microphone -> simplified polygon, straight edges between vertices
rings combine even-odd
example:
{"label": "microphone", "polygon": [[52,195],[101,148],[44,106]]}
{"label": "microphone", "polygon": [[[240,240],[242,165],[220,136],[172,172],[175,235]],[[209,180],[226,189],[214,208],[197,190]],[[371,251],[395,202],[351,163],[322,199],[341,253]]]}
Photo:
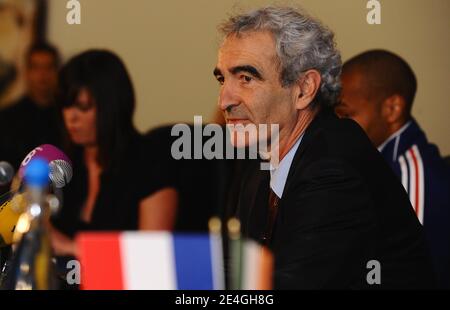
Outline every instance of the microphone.
{"label": "microphone", "polygon": [[0,163],[0,186],[6,185],[6,184],[10,183],[14,176],[14,168],[8,162],[2,161]]}
{"label": "microphone", "polygon": [[46,160],[49,164],[49,171],[50,169],[49,177],[53,184],[57,188],[61,188],[70,182],[73,175],[72,164],[71,160],[64,154],[61,150],[54,146],[49,144],[44,144],[33,149],[25,158],[22,162],[20,166],[18,174],[20,178],[24,178],[24,172],[27,166],[32,159],[36,158],[40,158]]}
{"label": "microphone", "polygon": [[13,243],[13,236],[16,224],[20,215],[24,208],[25,196],[23,191],[19,189],[21,181],[25,177],[25,173],[30,162],[34,159],[40,158],[48,162],[49,170],[49,177],[55,187],[59,189],[63,187],[70,182],[73,173],[72,168],[72,163],[68,157],[60,150],[54,146],[46,144],[35,148],[25,157],[20,166],[17,176],[13,182],[13,190],[3,196],[0,197],[0,248]]}
{"label": "microphone", "polygon": [[13,237],[16,226],[21,213],[17,209],[24,209],[25,198],[23,193],[18,193],[11,199],[10,195],[0,197],[0,249],[5,246],[13,244]]}

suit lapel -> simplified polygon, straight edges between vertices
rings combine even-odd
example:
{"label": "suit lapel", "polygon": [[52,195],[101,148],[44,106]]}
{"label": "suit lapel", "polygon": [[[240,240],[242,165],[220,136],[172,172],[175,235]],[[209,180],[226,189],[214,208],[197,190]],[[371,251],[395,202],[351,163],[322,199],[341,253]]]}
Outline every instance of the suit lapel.
{"label": "suit lapel", "polygon": [[265,206],[267,206],[268,200],[270,181],[270,172],[260,170],[260,166],[258,162],[258,166],[254,168],[250,174],[244,181],[238,205],[238,215],[242,223],[243,230],[244,235],[250,236],[255,239],[259,239],[265,227],[267,212]]}
{"label": "suit lapel", "polygon": [[[297,169],[297,168],[301,163],[303,155],[313,141],[315,136],[319,133],[324,122],[331,117],[336,117],[331,110],[325,110],[318,113],[318,114],[311,123],[306,130],[301,142],[292,162],[292,164],[289,171],[284,190],[284,193],[287,193],[292,182],[293,175]],[[280,208],[282,203],[282,200],[280,200]]]}

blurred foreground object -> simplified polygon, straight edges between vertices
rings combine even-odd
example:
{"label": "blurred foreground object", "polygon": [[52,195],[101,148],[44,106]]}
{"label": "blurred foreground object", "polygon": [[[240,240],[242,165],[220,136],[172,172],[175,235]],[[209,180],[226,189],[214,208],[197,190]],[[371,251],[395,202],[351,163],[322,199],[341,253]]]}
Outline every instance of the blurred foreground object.
{"label": "blurred foreground object", "polygon": [[42,290],[54,288],[52,266],[51,262],[52,252],[49,237],[48,226],[48,222],[51,212],[56,210],[59,206],[54,197],[48,194],[49,181],[49,164],[46,160],[40,159],[32,159],[24,171],[24,178],[26,189],[23,195],[25,199],[26,206],[24,211],[20,216],[14,231],[13,242],[18,242],[18,246],[13,256],[12,262],[7,274],[4,288],[8,289],[25,290]]}
{"label": "blurred foreground object", "polygon": [[[81,264],[81,288],[86,290],[129,289],[158,289],[181,290],[189,289],[214,290],[225,289],[223,256],[221,239],[217,231],[210,234],[171,234],[167,232],[140,233],[136,232],[128,232],[124,233],[88,233],[80,234],[77,238],[79,257]],[[246,275],[255,276],[260,275],[255,270],[259,268],[256,260],[250,264],[244,264],[248,269],[244,271]],[[242,288],[249,289],[258,289],[267,287],[249,279]],[[246,249],[245,242],[242,246]],[[246,258],[251,259],[252,255]]]}

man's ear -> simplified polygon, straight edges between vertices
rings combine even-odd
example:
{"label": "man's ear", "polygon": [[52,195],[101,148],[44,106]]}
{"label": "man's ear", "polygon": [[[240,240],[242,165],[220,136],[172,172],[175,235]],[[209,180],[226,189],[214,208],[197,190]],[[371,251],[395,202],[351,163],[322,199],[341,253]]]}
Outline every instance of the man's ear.
{"label": "man's ear", "polygon": [[382,104],[382,114],[387,123],[396,123],[402,120],[404,116],[406,109],[406,103],[403,97],[399,95],[395,94],[385,99]]}
{"label": "man's ear", "polygon": [[321,77],[320,73],[316,70],[312,69],[305,72],[302,76],[297,83],[298,93],[295,106],[297,110],[302,110],[308,107],[315,97],[320,87],[321,83]]}

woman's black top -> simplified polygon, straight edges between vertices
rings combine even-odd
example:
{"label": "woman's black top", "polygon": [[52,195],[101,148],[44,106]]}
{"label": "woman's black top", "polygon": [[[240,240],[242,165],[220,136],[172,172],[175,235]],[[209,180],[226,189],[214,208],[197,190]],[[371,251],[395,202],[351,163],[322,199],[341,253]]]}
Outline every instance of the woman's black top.
{"label": "woman's black top", "polygon": [[52,224],[62,232],[71,237],[80,231],[113,231],[134,230],[138,229],[138,220],[139,204],[142,199],[169,185],[169,175],[166,170],[166,165],[157,154],[158,150],[154,149],[147,139],[137,134],[130,139],[126,154],[120,159],[120,164],[115,166],[115,173],[112,169],[103,173],[100,178],[100,187],[93,211],[90,224],[81,220],[81,212],[87,198],[88,184],[88,176],[81,149],[74,152],[71,159],[73,163],[73,177],[70,183],[63,189],[63,202],[61,210],[52,219]]}

